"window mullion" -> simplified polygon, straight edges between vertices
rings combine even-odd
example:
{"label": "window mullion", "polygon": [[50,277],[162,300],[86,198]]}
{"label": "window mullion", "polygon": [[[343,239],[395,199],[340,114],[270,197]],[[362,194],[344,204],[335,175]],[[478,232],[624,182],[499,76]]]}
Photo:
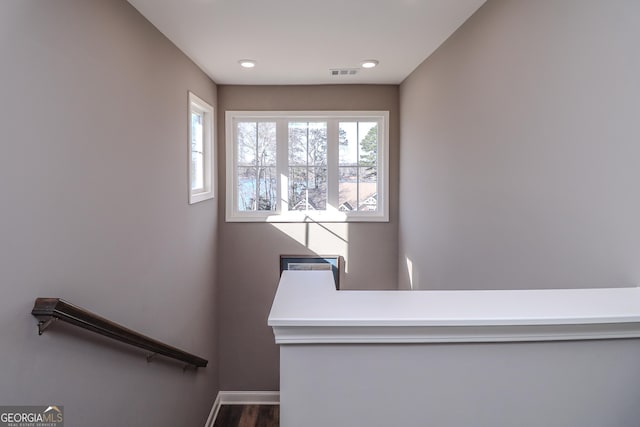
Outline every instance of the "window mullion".
{"label": "window mullion", "polygon": [[306,171],[305,198],[304,197],[305,203],[305,212],[309,207],[309,196],[310,176],[310,172],[311,168],[310,168],[309,135],[310,135],[309,130],[310,123],[308,121],[306,124],[306,163],[305,167]]}
{"label": "window mullion", "polygon": [[279,215],[288,212],[289,204],[289,193],[288,189],[289,185],[288,174],[288,119],[278,119],[276,122],[276,168],[278,188],[276,211]]}
{"label": "window mullion", "polygon": [[338,166],[339,160],[339,145],[338,141],[339,137],[338,123],[338,119],[327,120],[327,191],[328,203],[327,210],[333,209],[338,211],[339,191],[339,170]]}
{"label": "window mullion", "polygon": [[255,139],[256,143],[255,148],[255,171],[256,175],[255,196],[255,206],[254,210],[259,210],[260,202],[260,167],[259,144],[260,146],[259,139],[259,132],[260,122],[258,121],[256,122]]}
{"label": "window mullion", "polygon": [[360,187],[361,179],[360,172],[361,168],[360,155],[360,142],[361,138],[360,133],[360,122],[356,121],[356,153],[356,175],[357,179],[356,190],[356,202],[355,200],[356,205],[355,207],[356,211],[360,211],[360,197],[361,185]]}

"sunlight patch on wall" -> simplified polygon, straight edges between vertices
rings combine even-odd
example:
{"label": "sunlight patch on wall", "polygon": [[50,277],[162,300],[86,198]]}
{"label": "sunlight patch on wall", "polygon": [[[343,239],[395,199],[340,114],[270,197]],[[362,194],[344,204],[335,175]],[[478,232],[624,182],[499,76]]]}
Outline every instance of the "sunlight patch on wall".
{"label": "sunlight patch on wall", "polygon": [[410,287],[413,291],[414,287],[414,276],[413,278],[414,273],[413,264],[412,260],[408,257],[406,257],[406,263],[409,280]]}
{"label": "sunlight patch on wall", "polygon": [[307,239],[306,224],[302,223],[272,223],[270,224],[287,236],[294,240],[301,245],[307,247]]}
{"label": "sunlight patch on wall", "polygon": [[315,254],[324,256],[331,255],[337,255],[342,256],[345,260],[345,273],[348,273],[348,257],[349,253],[348,232],[349,223],[323,223],[307,222],[305,223],[271,223],[275,228],[311,251]]}

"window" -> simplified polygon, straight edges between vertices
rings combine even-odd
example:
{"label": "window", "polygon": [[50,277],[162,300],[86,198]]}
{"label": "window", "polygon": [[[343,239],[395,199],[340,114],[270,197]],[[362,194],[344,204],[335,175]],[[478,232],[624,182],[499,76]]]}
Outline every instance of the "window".
{"label": "window", "polygon": [[340,221],[388,221],[388,111],[353,112],[261,112],[227,111],[226,117],[227,185],[227,221],[272,221],[276,222],[317,221],[335,222]]}
{"label": "window", "polygon": [[213,198],[214,194],[213,180],[214,174],[213,170],[214,166],[213,155],[214,157],[213,132],[213,107],[192,93],[190,91],[188,95],[189,105],[189,137],[188,145],[189,149],[188,153],[189,171],[189,203],[192,204],[201,201]]}

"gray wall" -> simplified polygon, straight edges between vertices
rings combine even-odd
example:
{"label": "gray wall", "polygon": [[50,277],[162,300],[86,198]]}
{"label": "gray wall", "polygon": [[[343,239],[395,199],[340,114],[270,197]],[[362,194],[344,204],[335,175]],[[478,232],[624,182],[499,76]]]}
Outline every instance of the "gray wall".
{"label": "gray wall", "polygon": [[588,287],[633,285],[640,282],[640,199],[638,189],[640,152],[638,118],[640,107],[640,57],[638,53],[640,2],[619,0],[607,2],[597,0],[525,1],[490,0],[402,83],[400,91],[401,114],[399,283],[404,288],[523,288]]}
{"label": "gray wall", "polygon": [[[125,1],[60,0],[56,1],[7,0],[0,2],[0,193],[2,199],[0,214],[0,400],[1,404],[64,405],[68,426],[146,425],[181,426],[203,425],[217,391],[215,290],[216,262],[217,199],[190,206],[187,202],[187,90],[192,90],[211,103],[216,101],[216,85]],[[59,323],[39,337],[31,311],[35,297],[61,297],[143,333],[211,360],[208,368],[183,372],[182,365],[162,358],[147,365],[144,352]]]}
{"label": "gray wall", "polygon": [[343,85],[339,86],[219,86],[218,134],[219,142],[220,200],[224,200],[224,110],[390,110],[390,170],[391,206],[389,223],[313,224],[224,223],[224,205],[220,204],[220,231],[219,284],[221,305],[219,312],[220,390],[278,390],[278,350],[271,330],[267,325],[267,319],[279,277],[279,255],[284,254],[339,254],[346,258],[346,273],[341,280],[341,287],[347,289],[391,289],[397,286],[398,93],[398,86],[366,86]]}

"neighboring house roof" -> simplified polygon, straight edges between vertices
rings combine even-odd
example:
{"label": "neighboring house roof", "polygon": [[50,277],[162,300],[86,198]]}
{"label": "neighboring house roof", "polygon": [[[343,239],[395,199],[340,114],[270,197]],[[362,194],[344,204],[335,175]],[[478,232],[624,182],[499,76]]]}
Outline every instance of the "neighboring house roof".
{"label": "neighboring house roof", "polygon": [[291,210],[298,210],[302,211],[309,210],[316,210],[312,203],[306,200],[301,200],[295,205],[294,206]]}
{"label": "neighboring house roof", "polygon": [[354,211],[356,206],[362,211],[373,211],[377,209],[377,183],[373,182],[361,182],[359,186],[359,198],[358,195],[358,184],[355,182],[341,182],[339,185],[339,198],[340,202],[339,209],[341,211]]}
{"label": "neighboring house roof", "polygon": [[377,209],[377,192],[369,197],[359,206],[359,210],[364,211],[376,211]]}
{"label": "neighboring house roof", "polygon": [[[340,204],[337,209],[342,212],[348,212],[357,210],[362,211],[377,211],[377,184],[369,182],[362,183],[358,186],[356,182],[340,182],[339,198]],[[293,206],[290,210],[307,211],[318,210],[309,196],[309,200],[301,200]]]}
{"label": "neighboring house roof", "polygon": [[348,202],[344,202],[339,206],[338,210],[342,212],[346,212],[354,210],[353,206]]}

